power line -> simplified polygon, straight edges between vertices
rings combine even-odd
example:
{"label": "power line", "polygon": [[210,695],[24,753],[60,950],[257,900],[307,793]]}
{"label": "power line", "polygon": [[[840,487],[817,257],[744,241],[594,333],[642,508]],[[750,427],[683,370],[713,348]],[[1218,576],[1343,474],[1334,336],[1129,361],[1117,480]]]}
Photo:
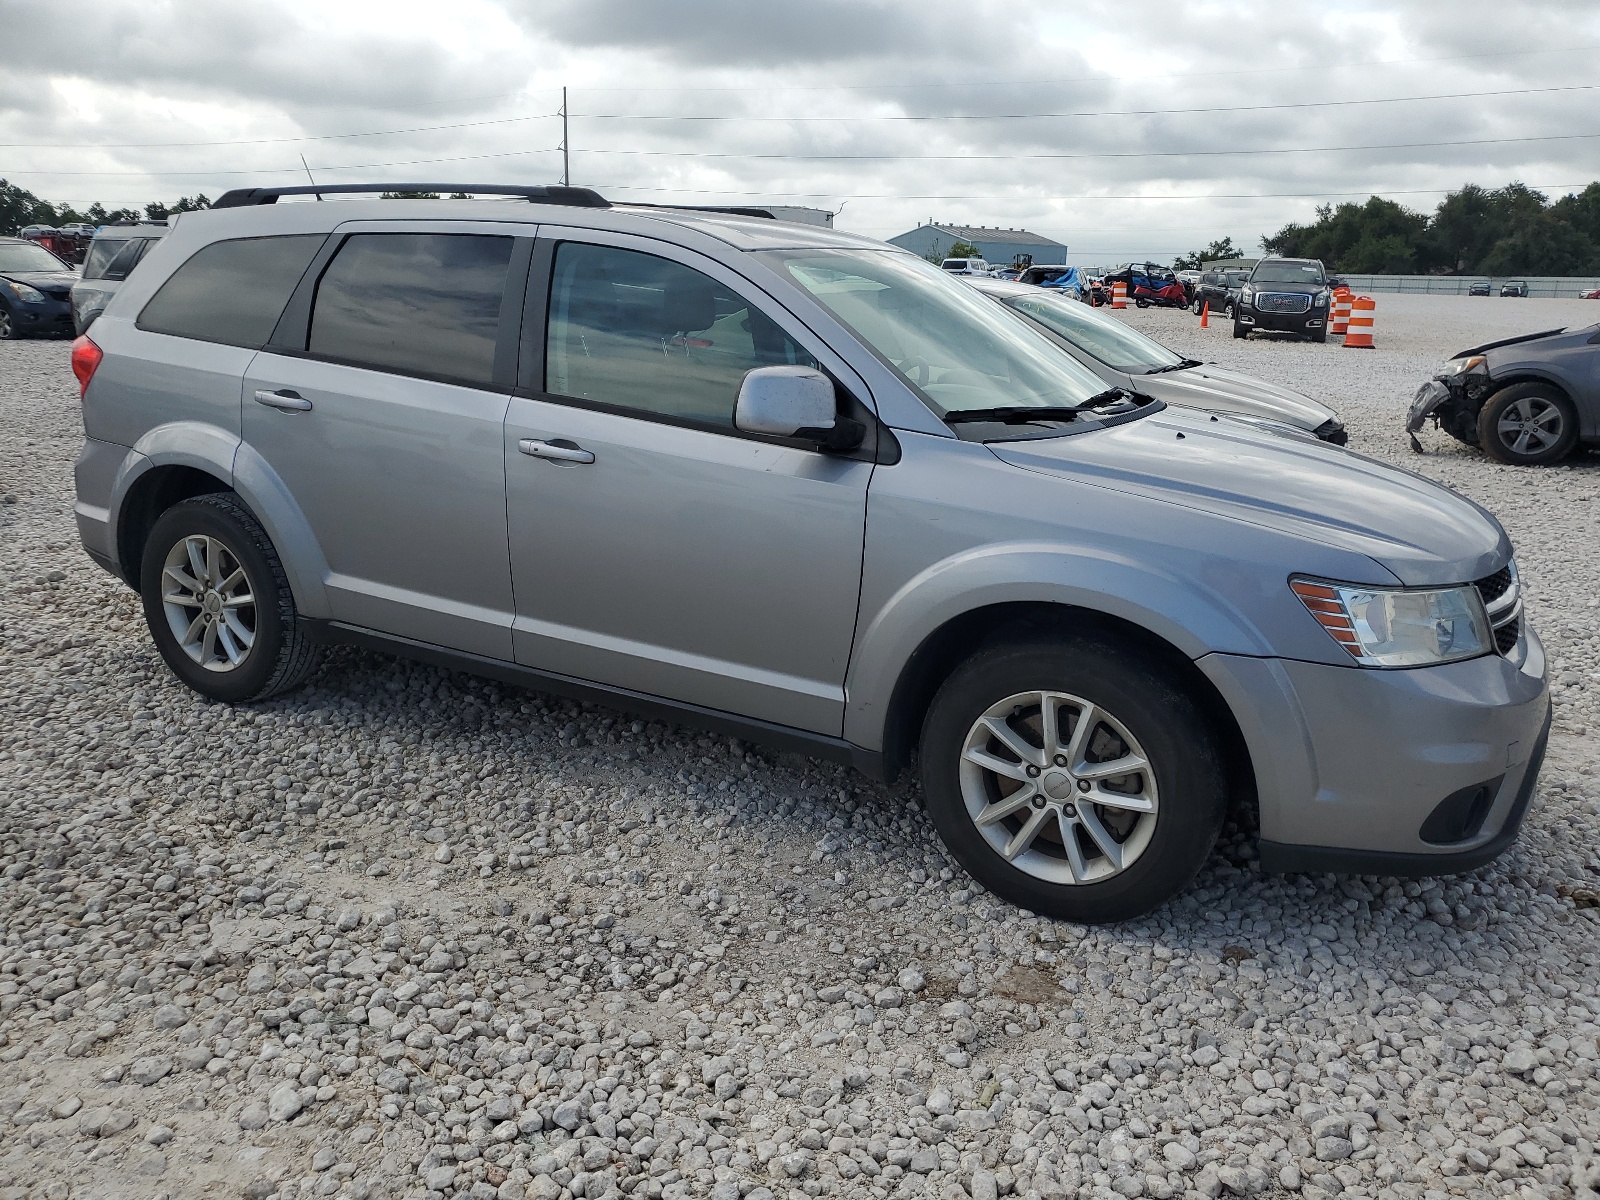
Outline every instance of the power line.
{"label": "power line", "polygon": [[[917,155],[793,154],[596,149],[586,150],[586,154],[637,157],[666,157],[717,160],[734,159],[768,161],[871,162],[990,161],[1006,162],[1252,156],[1347,152],[1398,149],[1423,149],[1568,141],[1600,138],[1600,133],[1332,146],[1219,150],[1195,149],[1164,151],[1115,151],[987,155],[979,154]],[[281,174],[294,168],[258,168],[191,171],[68,171],[28,170],[8,172],[14,176],[110,177],[198,177]],[[327,171],[360,170],[449,162],[474,161],[556,152],[558,147],[448,157],[361,164],[321,165],[316,169]]]}
{"label": "power line", "polygon": [[[713,114],[705,115],[601,113],[578,113],[571,116],[593,120],[614,120],[773,123],[917,122],[1062,119],[1261,112],[1562,93],[1600,90],[1600,84],[1587,84],[1389,97],[1326,100],[1254,105],[1229,105],[1137,110],[1100,110],[978,114],[887,114],[860,116],[812,116],[786,117]],[[251,139],[180,142],[102,143],[0,143],[3,149],[52,149],[56,150],[209,148],[242,145],[264,145],[405,135],[476,128],[560,117],[567,119],[565,88],[561,108],[555,112],[396,129]]]}
{"label": "power line", "polygon": [[768,116],[578,113],[573,116],[594,120],[628,120],[769,123],[822,123],[903,121],[916,122],[948,121],[1020,120],[1257,112],[1387,104],[1600,90],[1600,84],[1592,84],[1394,97],[1333,100],[1256,105],[1216,106],[1162,109],[978,114],[891,114],[860,116],[773,117]]}

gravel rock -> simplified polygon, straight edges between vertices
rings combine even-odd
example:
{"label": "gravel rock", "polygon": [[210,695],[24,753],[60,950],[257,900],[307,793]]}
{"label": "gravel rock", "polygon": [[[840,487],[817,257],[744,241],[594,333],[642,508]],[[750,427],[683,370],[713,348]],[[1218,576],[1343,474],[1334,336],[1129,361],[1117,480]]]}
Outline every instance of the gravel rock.
{"label": "gravel rock", "polygon": [[0,1194],[276,1196],[590,1198],[953,1197],[1278,1195],[1428,1200],[1580,1196],[1596,1182],[1600,1002],[1594,850],[1600,826],[1600,476],[1587,458],[1544,472],[1499,468],[1428,430],[1426,456],[1410,456],[1399,425],[1413,388],[1448,353],[1495,336],[1594,318],[1582,302],[1531,301],[1497,307],[1439,298],[1380,296],[1376,352],[1198,330],[1191,314],[1130,310],[1124,318],[1195,358],[1218,360],[1330,400],[1347,418],[1354,450],[1437,477],[1488,506],[1507,524],[1558,680],[1549,760],[1519,844],[1491,866],[1437,880],[1261,876],[1245,824],[1233,820],[1193,887],[1151,918],[1108,929],[1056,925],[996,902],[943,853],[916,804],[835,766],[369,653],[340,648],[304,691],[257,706],[206,705],[176,683],[151,651],[136,596],[83,558],[73,524],[70,468],[81,438],[65,342],[0,342],[0,478],[17,500],[0,517]]}

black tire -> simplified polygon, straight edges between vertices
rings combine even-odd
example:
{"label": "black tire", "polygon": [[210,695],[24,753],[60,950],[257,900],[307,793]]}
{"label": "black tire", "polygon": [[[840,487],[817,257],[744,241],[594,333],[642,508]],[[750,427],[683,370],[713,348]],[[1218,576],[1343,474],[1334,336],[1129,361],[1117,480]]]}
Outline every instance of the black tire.
{"label": "black tire", "polygon": [[[264,528],[235,494],[224,492],[193,497],[168,509],[157,519],[146,542],[140,573],[141,594],[147,622],[156,645],[170,668],[190,688],[214,700],[229,703],[258,701],[300,686],[320,660],[320,648],[300,621],[281,561]],[[253,640],[235,665],[207,667],[185,650],[172,621],[204,611],[200,605],[175,605],[172,620],[165,599],[168,553],[176,553],[190,538],[206,538],[221,546],[222,571],[241,570],[252,603],[238,613]],[[195,652],[210,656],[225,639],[220,632]],[[206,595],[219,594],[220,588],[209,588]]]}
{"label": "black tire", "polygon": [[[1195,701],[1161,662],[1131,645],[1075,635],[1010,641],[981,649],[951,675],[936,695],[924,724],[920,750],[920,769],[927,808],[946,847],[976,880],[1006,900],[1039,914],[1082,923],[1118,922],[1147,914],[1187,886],[1210,853],[1225,815],[1225,771],[1215,735]],[[1030,844],[1044,848],[1030,870],[1017,866],[987,840],[967,805],[975,769],[964,758],[968,740],[989,708],[1031,691],[1057,693],[1087,701],[1125,729],[1151,765],[1156,802],[1152,829],[1128,826],[1119,845],[1136,844],[1137,853],[1127,865],[1099,879],[1077,883],[1040,877],[1039,865],[1059,875],[1066,865],[1064,838],[1080,834],[1047,830]],[[1090,806],[1105,827],[1123,819],[1134,824],[1145,819]],[[1041,791],[1021,814],[1054,802],[1073,817],[1070,800],[1046,801]],[[1097,854],[1085,830],[1077,852]],[[1046,761],[1040,784],[1063,771]],[[996,832],[1005,822],[1022,823],[1022,816],[989,825]]]}
{"label": "black tire", "polygon": [[18,340],[22,336],[17,328],[9,310],[4,304],[0,304],[0,340]]}
{"label": "black tire", "polygon": [[1244,339],[1248,337],[1250,331],[1250,327],[1241,323],[1235,317],[1233,325],[1233,337],[1236,339]]}
{"label": "black tire", "polygon": [[1193,301],[1192,306],[1192,310],[1195,315],[1200,315],[1206,304],[1206,298],[1202,296],[1197,296]]}
{"label": "black tire", "polygon": [[1309,332],[1310,340],[1316,343],[1325,343],[1327,340],[1327,331],[1325,326]]}
{"label": "black tire", "polygon": [[[1549,385],[1530,381],[1504,388],[1489,397],[1478,414],[1477,430],[1479,446],[1492,458],[1508,465],[1533,466],[1554,463],[1568,456],[1576,446],[1578,435],[1577,415],[1570,399]],[[1502,420],[1515,421],[1520,417],[1526,417],[1520,433],[1500,429]]]}

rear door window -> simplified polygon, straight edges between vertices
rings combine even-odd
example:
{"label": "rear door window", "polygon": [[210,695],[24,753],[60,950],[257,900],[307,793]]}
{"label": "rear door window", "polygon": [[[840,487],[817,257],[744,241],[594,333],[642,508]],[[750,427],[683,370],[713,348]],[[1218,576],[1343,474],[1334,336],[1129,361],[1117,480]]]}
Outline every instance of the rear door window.
{"label": "rear door window", "polygon": [[760,310],[729,287],[692,268],[650,254],[599,245],[566,242],[558,247],[551,285],[546,363],[548,393],[731,432],[736,398],[745,373],[756,367],[791,364],[816,367],[818,362]]}
{"label": "rear door window", "polygon": [[212,243],[198,251],[169,278],[145,306],[136,323],[141,330],[256,349],[266,344],[291,294],[325,237],[318,234],[230,240]]}
{"label": "rear door window", "polygon": [[81,277],[86,280],[92,280],[104,277],[108,266],[134,239],[124,238],[97,238],[91,244],[83,265]]}
{"label": "rear door window", "polygon": [[508,236],[431,233],[363,233],[350,236],[335,255],[318,284],[311,317],[308,351],[316,356],[390,372],[479,386],[491,384],[501,311],[514,239]]}

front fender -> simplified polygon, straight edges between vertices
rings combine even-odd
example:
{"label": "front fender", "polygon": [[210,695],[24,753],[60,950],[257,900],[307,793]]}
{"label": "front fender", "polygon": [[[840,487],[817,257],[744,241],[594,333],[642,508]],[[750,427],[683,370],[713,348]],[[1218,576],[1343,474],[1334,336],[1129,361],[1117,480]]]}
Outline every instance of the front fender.
{"label": "front fender", "polygon": [[1133,560],[1101,546],[1054,543],[999,544],[975,547],[934,563],[901,586],[874,614],[865,614],[846,682],[847,700],[844,737],[868,750],[881,750],[892,697],[901,672],[919,646],[949,621],[986,607],[1019,603],[1043,603],[1087,609],[1126,620],[1167,641],[1191,659],[1225,648],[1238,655],[1263,656],[1273,653],[1266,636],[1221,592],[1168,571],[1156,564]]}

